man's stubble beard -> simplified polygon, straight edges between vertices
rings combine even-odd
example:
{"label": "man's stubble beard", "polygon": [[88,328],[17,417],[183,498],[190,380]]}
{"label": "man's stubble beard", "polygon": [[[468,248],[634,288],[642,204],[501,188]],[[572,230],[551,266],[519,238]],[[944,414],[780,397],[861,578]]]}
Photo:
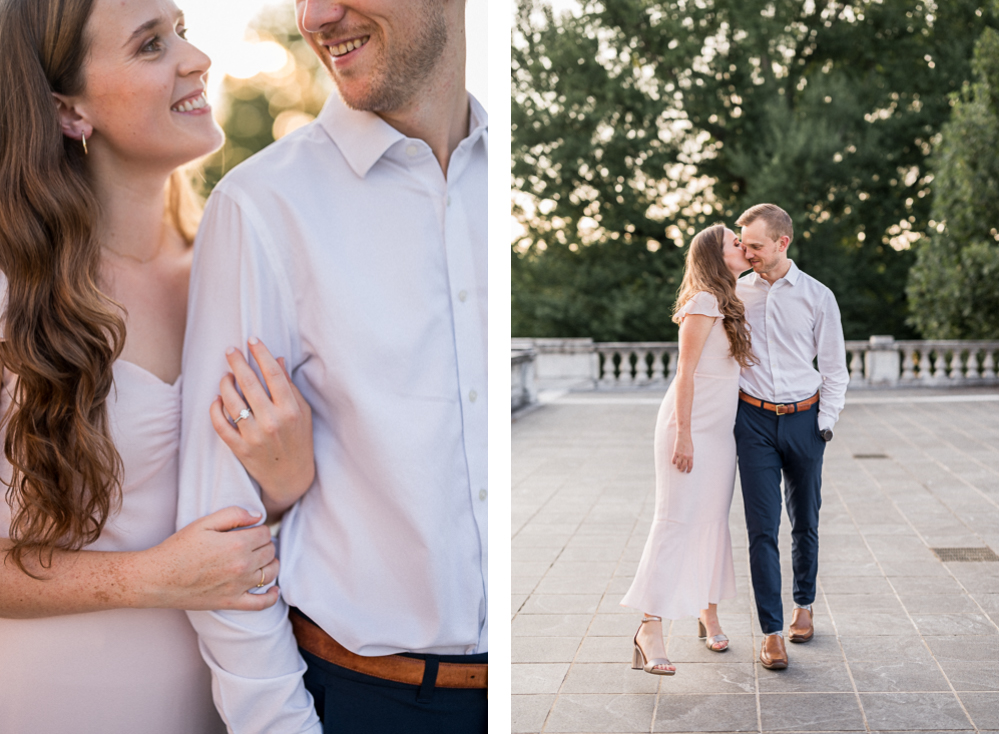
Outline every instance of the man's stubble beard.
{"label": "man's stubble beard", "polygon": [[346,105],[355,110],[375,112],[390,112],[402,108],[421,90],[425,83],[433,74],[443,54],[448,38],[447,27],[442,6],[439,2],[425,3],[425,22],[403,47],[382,48],[381,53],[368,77],[370,84],[361,94],[351,94],[348,85],[343,85],[335,72],[331,74]]}

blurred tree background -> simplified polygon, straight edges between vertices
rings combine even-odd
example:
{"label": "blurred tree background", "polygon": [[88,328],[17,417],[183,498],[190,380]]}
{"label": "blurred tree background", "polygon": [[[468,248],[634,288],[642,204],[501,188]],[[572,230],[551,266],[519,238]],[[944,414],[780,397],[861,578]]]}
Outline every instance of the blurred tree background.
{"label": "blurred tree background", "polygon": [[910,321],[924,337],[943,339],[970,338],[974,339],[997,338],[1000,303],[998,296],[998,244],[995,236],[1000,207],[998,199],[998,135],[1000,128],[998,113],[998,35],[995,29],[987,28],[976,45],[973,62],[974,81],[952,95],[953,107],[951,119],[942,129],[940,142],[932,159],[934,173],[932,218],[938,221],[929,238],[922,239],[916,246],[917,260],[910,272],[908,291],[911,309]]}
{"label": "blurred tree background", "polygon": [[201,167],[202,193],[207,196],[225,173],[244,160],[276,140],[316,118],[333,86],[326,70],[298,32],[292,2],[268,7],[255,19],[248,31],[248,39],[258,44],[261,54],[270,57],[272,69],[246,78],[225,77],[223,85],[226,100],[215,113],[227,137],[224,146],[203,162]]}
{"label": "blurred tree background", "polygon": [[[616,0],[605,4],[583,0],[580,15],[556,14],[540,0],[518,0],[512,46],[512,186],[516,232],[512,246],[512,321],[515,336],[590,336],[597,340],[669,340],[677,337],[669,316],[683,269],[684,245],[697,230],[721,220],[731,225],[745,207],[768,200],[790,213],[797,232],[789,253],[800,267],[832,288],[838,299],[848,340],[889,333],[899,339],[943,334],[997,336],[997,2],[885,0],[877,1],[777,0],[765,3],[742,0]],[[937,321],[950,325],[937,331],[917,314],[942,300],[942,279],[957,296]],[[964,331],[969,312],[993,311],[973,332]],[[975,289],[963,284],[975,272]]]}

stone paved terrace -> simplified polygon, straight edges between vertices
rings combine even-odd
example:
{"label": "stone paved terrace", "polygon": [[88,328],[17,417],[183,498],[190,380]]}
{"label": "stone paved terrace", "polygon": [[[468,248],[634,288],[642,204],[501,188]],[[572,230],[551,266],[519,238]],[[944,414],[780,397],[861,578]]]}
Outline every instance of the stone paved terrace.
{"label": "stone paved terrace", "polygon": [[[668,654],[679,670],[673,678],[631,671],[631,639],[641,615],[618,604],[634,573],[650,525],[653,502],[652,433],[661,392],[568,393],[517,419],[512,425],[512,720],[514,732],[981,732],[998,730],[998,562],[941,562],[931,547],[998,548],[998,406],[996,390],[852,391],[826,454],[815,637],[809,644],[787,645],[791,664],[786,671],[768,671],[755,661],[761,640],[749,586],[746,533],[738,484],[731,513],[738,598],[720,604],[720,620],[732,643],[728,653],[712,653],[698,639],[693,618],[664,625]],[[782,556],[786,606],[791,604],[788,526],[782,519]]]}

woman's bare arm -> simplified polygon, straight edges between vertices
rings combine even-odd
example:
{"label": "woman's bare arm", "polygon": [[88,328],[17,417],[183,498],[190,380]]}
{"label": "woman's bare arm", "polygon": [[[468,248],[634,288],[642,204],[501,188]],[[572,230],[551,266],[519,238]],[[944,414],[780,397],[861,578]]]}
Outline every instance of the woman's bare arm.
{"label": "woman's bare arm", "polygon": [[691,435],[691,418],[694,395],[694,373],[715,319],[709,316],[697,314],[688,314],[680,324],[679,335],[679,355],[677,372],[675,378],[675,415],[677,423],[677,434],[671,462],[682,472],[690,472],[693,467],[693,443]]}
{"label": "woman's bare arm", "polygon": [[37,554],[25,553],[25,564],[38,580],[22,572],[8,555],[12,542],[0,538],[0,618],[35,618],[125,608],[236,609],[253,611],[269,607],[277,601],[279,590],[276,585],[263,594],[247,593],[263,580],[267,585],[276,579],[278,566],[269,532],[265,526],[246,527],[261,520],[240,507],[228,507],[191,523],[153,548],[137,552],[54,551],[49,568],[42,567]]}

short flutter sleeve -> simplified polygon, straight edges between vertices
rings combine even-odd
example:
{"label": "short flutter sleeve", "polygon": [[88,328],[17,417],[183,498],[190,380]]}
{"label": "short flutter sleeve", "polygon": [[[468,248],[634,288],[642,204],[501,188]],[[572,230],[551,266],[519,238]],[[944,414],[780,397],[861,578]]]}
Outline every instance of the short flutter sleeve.
{"label": "short flutter sleeve", "polygon": [[721,317],[722,315],[718,307],[718,302],[716,296],[706,291],[702,291],[697,293],[682,306],[678,312],[680,319],[692,314],[714,317]]}

